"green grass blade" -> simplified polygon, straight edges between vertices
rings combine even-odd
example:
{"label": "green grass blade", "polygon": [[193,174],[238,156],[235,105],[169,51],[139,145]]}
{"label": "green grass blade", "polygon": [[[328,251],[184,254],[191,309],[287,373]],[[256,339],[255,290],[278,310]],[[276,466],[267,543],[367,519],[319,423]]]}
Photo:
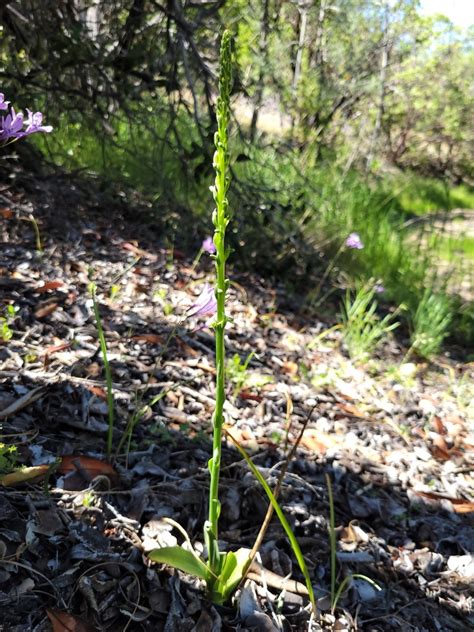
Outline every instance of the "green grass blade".
{"label": "green grass blade", "polygon": [[330,547],[330,564],[331,586],[331,603],[332,607],[335,607],[336,587],[336,543],[335,520],[334,501],[330,475],[326,473],[325,475],[328,492],[329,504],[329,509],[330,523],[329,527]]}
{"label": "green grass blade", "polygon": [[262,475],[244,450],[237,441],[228,431],[223,429],[247,463],[255,477],[262,486],[270,501],[283,527],[290,542],[293,551],[301,571],[304,577],[309,596],[313,609],[313,613],[316,614],[316,603],[311,580],[303,554],[296,538],[281,508],[272,491]]}
{"label": "green grass blade", "polygon": [[97,300],[96,297],[96,287],[94,283],[91,283],[89,287],[93,303],[93,309],[96,322],[97,330],[104,367],[106,377],[107,393],[108,420],[109,422],[107,440],[107,454],[109,461],[112,454],[114,419],[114,401],[112,375],[108,358],[108,351]]}

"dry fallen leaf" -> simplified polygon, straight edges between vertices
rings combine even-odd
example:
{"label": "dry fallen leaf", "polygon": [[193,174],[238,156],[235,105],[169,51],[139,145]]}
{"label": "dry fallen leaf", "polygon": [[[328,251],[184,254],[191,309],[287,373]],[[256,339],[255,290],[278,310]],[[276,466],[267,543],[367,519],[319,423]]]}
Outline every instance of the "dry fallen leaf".
{"label": "dry fallen leaf", "polygon": [[72,342],[65,342],[63,343],[47,347],[44,353],[44,357],[70,348],[72,344]]}
{"label": "dry fallen leaf", "polygon": [[82,455],[67,455],[62,457],[61,462],[57,470],[58,472],[63,474],[77,471],[82,474],[88,479],[91,480],[97,476],[102,475],[106,476],[113,480],[118,480],[118,474],[110,464],[95,458]]}
{"label": "dry fallen leaf", "polygon": [[163,337],[159,335],[151,333],[152,334],[145,334],[135,335],[130,339],[141,342],[145,342],[158,345],[163,344]]}
{"label": "dry fallen leaf", "polygon": [[108,399],[107,398],[107,394],[105,390],[101,387],[93,385],[87,385],[87,384],[83,387],[85,388],[94,395],[104,400]]}
{"label": "dry fallen leaf", "polygon": [[51,621],[53,632],[93,632],[93,628],[76,617],[66,612],[62,611],[47,609],[46,612],[48,617]]}
{"label": "dry fallen leaf", "polygon": [[317,429],[308,428],[304,432],[299,445],[316,453],[325,454],[328,449],[334,447],[340,443],[340,440],[336,440],[335,438],[316,430]]}
{"label": "dry fallen leaf", "polygon": [[53,313],[57,308],[58,307],[58,303],[54,302],[53,303],[49,303],[45,305],[41,305],[35,312],[34,314],[37,319],[41,319],[46,317]]}
{"label": "dry fallen leaf", "polygon": [[336,402],[335,405],[338,408],[344,413],[350,416],[355,417],[360,419],[364,419],[368,416],[364,412],[360,410],[354,405],[349,403],[341,402]]}
{"label": "dry fallen leaf", "polygon": [[447,433],[446,427],[444,425],[439,417],[435,416],[434,415],[431,421],[431,422],[434,427],[436,432],[441,435],[446,435]]}
{"label": "dry fallen leaf", "polygon": [[133,242],[122,242],[120,245],[121,248],[127,251],[131,252],[137,256],[145,258],[152,261],[156,261],[157,259],[156,255],[154,255],[146,251],[139,248],[137,242],[131,243]]}
{"label": "dry fallen leaf", "polygon": [[64,282],[60,280],[56,280],[54,281],[50,281],[37,288],[36,287],[35,293],[40,294],[53,290],[58,289],[58,288],[63,286]]}
{"label": "dry fallen leaf", "polygon": [[249,400],[259,402],[263,401],[263,397],[259,395],[249,392],[251,391],[245,390],[241,390],[238,396],[241,399],[245,400]]}
{"label": "dry fallen leaf", "polygon": [[23,483],[36,481],[46,475],[51,465],[46,464],[32,467],[23,467],[0,477],[0,484],[5,487],[12,487]]}
{"label": "dry fallen leaf", "polygon": [[434,501],[449,501],[453,507],[453,511],[457,513],[469,513],[474,512],[474,502],[467,501],[463,499],[454,498],[449,496],[432,492],[428,492],[418,491],[415,490],[415,494],[423,498]]}
{"label": "dry fallen leaf", "polygon": [[289,361],[285,361],[282,366],[281,369],[283,373],[293,376],[296,376],[298,373],[298,366],[295,362]]}

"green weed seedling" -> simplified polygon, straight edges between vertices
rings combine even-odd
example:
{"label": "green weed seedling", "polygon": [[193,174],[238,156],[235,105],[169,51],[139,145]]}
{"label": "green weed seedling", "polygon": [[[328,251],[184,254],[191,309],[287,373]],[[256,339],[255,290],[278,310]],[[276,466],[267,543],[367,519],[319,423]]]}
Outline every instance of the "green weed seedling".
{"label": "green weed seedling", "polygon": [[248,379],[248,366],[255,353],[251,352],[243,362],[238,354],[234,354],[231,360],[226,363],[226,376],[228,380],[234,384],[233,397],[236,398],[244,387]]}
{"label": "green weed seedling", "polygon": [[381,320],[376,313],[378,303],[375,299],[376,289],[375,284],[371,281],[359,287],[354,296],[348,289],[342,307],[342,328],[344,340],[352,360],[364,360],[370,355],[385,336],[399,326],[399,322],[394,322],[396,313],[387,315]]}
{"label": "green weed seedling", "polygon": [[[230,113],[231,68],[231,35],[226,30],[222,37],[220,52],[219,95],[217,103],[217,117],[218,129],[215,135],[216,150],[214,155],[215,183],[211,189],[215,204],[212,220],[215,228],[213,239],[216,253],[211,255],[215,261],[216,281],[214,290],[206,290],[197,313],[208,313],[212,305],[215,312],[215,320],[212,325],[215,335],[216,381],[216,401],[213,422],[212,456],[208,464],[210,475],[208,520],[204,523],[204,539],[207,551],[207,561],[200,557],[190,545],[188,536],[184,533],[188,549],[178,546],[158,548],[149,554],[150,560],[166,564],[200,578],[206,583],[208,595],[215,604],[223,604],[229,600],[245,576],[251,561],[250,550],[242,548],[237,551],[223,552],[219,550],[218,537],[218,524],[221,508],[218,494],[222,451],[222,437],[224,430],[225,374],[225,346],[224,333],[228,318],[226,314],[226,294],[229,284],[226,274],[226,262],[230,253],[225,243],[226,230],[230,220],[227,195],[230,181],[229,174],[228,125]],[[268,485],[242,448],[235,442],[236,447],[245,459],[254,475],[263,487],[289,538],[293,551],[305,578],[309,596],[314,610],[315,606],[314,594],[306,564],[297,541],[274,495]],[[182,532],[182,527],[175,525]]]}
{"label": "green weed seedling", "polygon": [[406,355],[405,360],[410,356],[413,351],[428,359],[439,352],[443,341],[449,331],[449,327],[452,320],[452,315],[450,301],[444,294],[439,294],[433,293],[431,289],[427,288],[424,293],[419,303],[413,318],[411,338],[411,347]]}
{"label": "green weed seedling", "polygon": [[0,443],[0,474],[7,474],[15,469],[16,467],[18,455],[16,446],[12,445],[7,445],[4,443]]}
{"label": "green weed seedling", "polygon": [[151,410],[151,408],[170,392],[173,388],[162,391],[151,399],[147,404],[143,405],[140,400],[138,401],[134,411],[128,420],[124,431],[117,446],[116,455],[120,453],[123,447],[126,446],[126,456],[128,462],[128,455],[130,451],[133,433],[136,427],[145,417]]}
{"label": "green weed seedling", "polygon": [[13,333],[11,327],[17,311],[18,307],[12,304],[10,304],[5,307],[4,312],[4,316],[0,316],[0,340],[7,342],[12,339]]}
{"label": "green weed seedling", "polygon": [[171,315],[174,311],[174,307],[172,303],[168,299],[168,291],[166,287],[161,287],[155,291],[153,295],[155,299],[159,302],[162,307],[164,315],[167,316]]}
{"label": "green weed seedling", "polygon": [[120,285],[116,284],[112,284],[110,288],[110,292],[109,297],[112,302],[118,298],[121,290]]}
{"label": "green weed seedling", "polygon": [[89,285],[89,291],[92,299],[93,309],[102,357],[106,379],[108,418],[107,451],[107,456],[110,461],[112,455],[115,409],[113,389],[112,375],[109,361],[106,341],[96,295],[96,286],[92,281]]}

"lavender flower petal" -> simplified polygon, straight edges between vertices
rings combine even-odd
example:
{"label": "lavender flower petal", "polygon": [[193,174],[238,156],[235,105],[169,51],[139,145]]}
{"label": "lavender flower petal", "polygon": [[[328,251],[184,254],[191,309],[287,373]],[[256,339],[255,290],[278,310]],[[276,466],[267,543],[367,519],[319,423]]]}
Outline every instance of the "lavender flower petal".
{"label": "lavender flower petal", "polygon": [[[17,113],[15,111],[12,107],[10,113],[0,119],[0,142],[10,139],[18,139],[37,132],[44,132],[48,133],[52,131],[52,126],[42,126],[42,112],[36,112],[34,113],[27,109],[28,118],[24,121],[24,116],[21,112]],[[24,124],[26,124],[26,128],[23,129]]]}
{"label": "lavender flower petal", "polygon": [[34,113],[27,109],[28,117],[24,124],[28,125],[24,131],[24,135],[26,135],[37,132],[46,132],[48,133],[52,131],[52,126],[43,126],[42,124],[43,116],[41,112],[36,112]]}
{"label": "lavender flower petal", "polygon": [[200,295],[192,306],[188,309],[187,316],[211,316],[215,314],[217,310],[217,301],[215,295],[214,288],[206,283]]}
{"label": "lavender flower petal", "polygon": [[364,248],[364,245],[359,236],[358,233],[353,232],[349,235],[345,241],[345,245],[349,248],[353,249],[357,249],[359,250]]}
{"label": "lavender flower petal", "polygon": [[14,138],[19,137],[21,130],[23,126],[23,115],[20,111],[17,115],[12,107],[10,113],[6,117],[2,117],[0,124],[0,141],[6,140],[13,137]]}
{"label": "lavender flower petal", "polygon": [[213,254],[216,252],[216,248],[212,238],[213,237],[209,236],[202,242],[202,246],[201,247],[203,251],[209,253],[209,254]]}
{"label": "lavender flower petal", "polygon": [[5,97],[3,93],[0,93],[0,110],[6,110],[8,109],[9,101],[5,101]]}

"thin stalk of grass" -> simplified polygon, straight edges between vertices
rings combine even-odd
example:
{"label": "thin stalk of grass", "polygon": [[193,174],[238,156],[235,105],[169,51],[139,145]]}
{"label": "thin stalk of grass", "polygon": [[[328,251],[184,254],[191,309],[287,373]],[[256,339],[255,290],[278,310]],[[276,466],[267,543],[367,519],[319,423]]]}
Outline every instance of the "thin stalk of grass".
{"label": "thin stalk of grass", "polygon": [[334,500],[330,474],[325,473],[326,482],[328,491],[329,509],[329,528],[330,550],[330,569],[331,591],[331,606],[335,608],[336,582],[336,540],[335,521]]}
{"label": "thin stalk of grass", "polygon": [[379,586],[376,582],[370,578],[362,574],[357,573],[346,576],[339,586],[333,602],[332,604],[331,613],[334,614],[339,600],[341,596],[347,585],[351,582],[353,578],[356,578],[364,580],[373,586],[379,591],[383,589]]}
{"label": "thin stalk of grass", "polygon": [[93,308],[103,362],[106,379],[107,395],[108,419],[107,448],[107,459],[111,459],[113,443],[114,417],[114,400],[112,376],[108,355],[108,351],[98,304],[96,296],[96,285],[90,282],[89,289],[93,303]]}
{"label": "thin stalk of grass", "polygon": [[128,456],[130,449],[133,432],[144,416],[149,408],[150,408],[164,397],[176,387],[173,387],[166,390],[162,391],[157,395],[147,404],[143,406],[136,407],[133,413],[129,418],[125,429],[119,441],[115,454],[116,458],[119,455],[125,443],[127,444],[126,451],[126,465],[128,468]]}
{"label": "thin stalk of grass", "polygon": [[[305,430],[314,410],[315,406],[313,406],[303,423],[298,436],[295,442],[287,456],[280,471],[273,493],[275,500],[277,501],[280,493],[282,484],[290,463],[291,462],[302,439]],[[249,555],[249,557],[243,569],[241,583],[243,582],[262,543],[274,513],[274,507],[270,501],[263,523],[260,528],[256,539]],[[286,416],[290,416],[293,407],[291,399],[288,398],[287,403],[288,412]],[[285,446],[288,440],[288,435],[291,425],[287,423],[286,439]]]}
{"label": "thin stalk of grass", "polygon": [[294,554],[304,578],[309,597],[313,610],[313,615],[316,616],[317,609],[315,597],[308,569],[302,551],[290,525],[271,489],[260,472],[237,440],[233,437],[231,433],[224,428],[224,432],[230,439],[247,463],[253,474],[263,488],[269,499],[274,511],[277,515],[284,530],[287,536]]}
{"label": "thin stalk of grass", "polygon": [[35,237],[35,246],[38,253],[43,253],[43,247],[39,227],[37,222],[33,215],[29,215],[28,217],[22,219],[32,224]]}

